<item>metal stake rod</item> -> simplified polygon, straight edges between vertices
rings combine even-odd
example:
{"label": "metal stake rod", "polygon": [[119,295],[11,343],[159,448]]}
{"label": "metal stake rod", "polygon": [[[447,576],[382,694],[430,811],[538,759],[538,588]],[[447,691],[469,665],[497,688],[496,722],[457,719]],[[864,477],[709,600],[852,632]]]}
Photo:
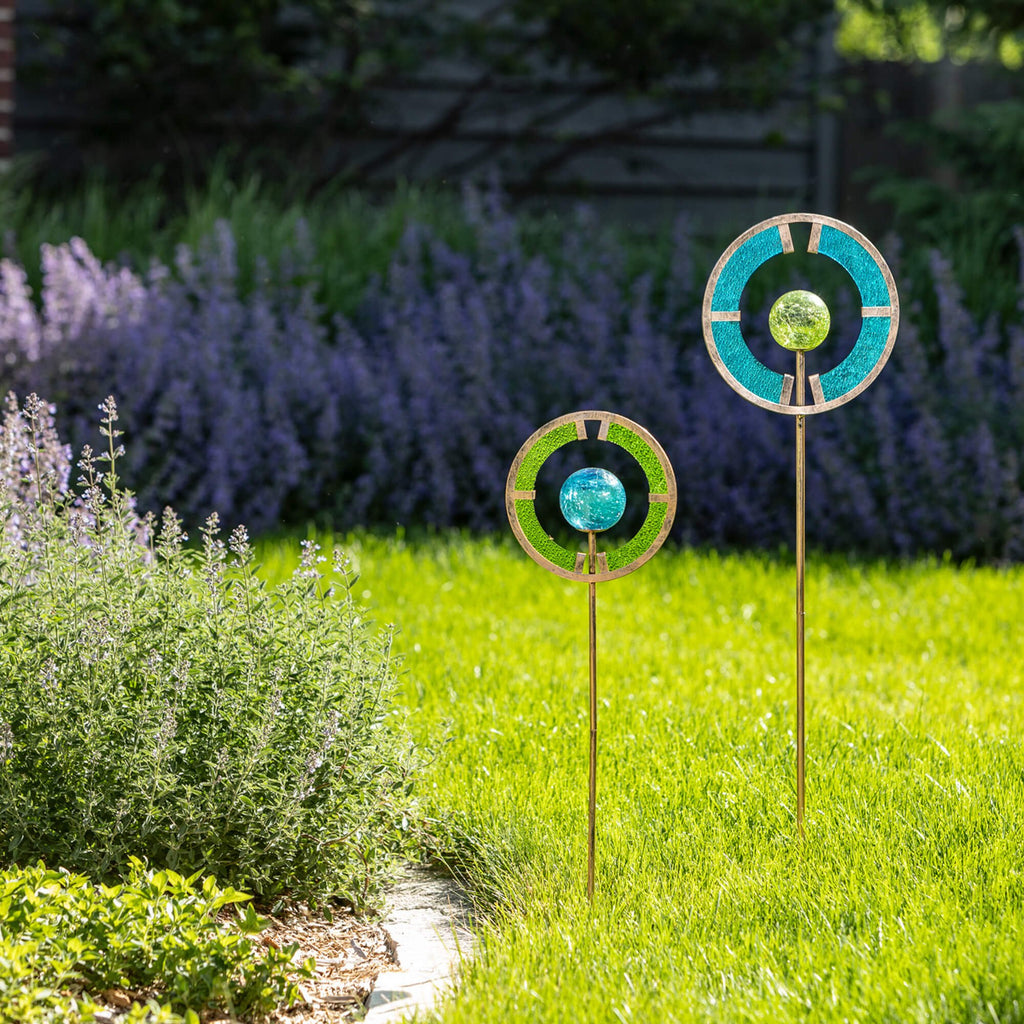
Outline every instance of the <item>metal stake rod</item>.
{"label": "metal stake rod", "polygon": [[[589,589],[589,699],[590,721],[589,777],[588,824],[588,878],[587,887],[588,899],[593,900],[595,882],[596,791],[597,747],[597,662],[596,639],[596,582],[591,581],[588,585]],[[596,533],[588,530],[588,572],[592,575],[596,573]]]}
{"label": "metal stake rod", "polygon": [[[804,706],[805,684],[805,593],[806,485],[806,415],[796,415],[796,427],[796,652],[797,718],[796,729],[797,751],[797,824],[800,837],[804,837],[805,782],[805,725]],[[796,405],[803,406],[805,398],[805,354],[801,351],[796,351],[795,393]]]}

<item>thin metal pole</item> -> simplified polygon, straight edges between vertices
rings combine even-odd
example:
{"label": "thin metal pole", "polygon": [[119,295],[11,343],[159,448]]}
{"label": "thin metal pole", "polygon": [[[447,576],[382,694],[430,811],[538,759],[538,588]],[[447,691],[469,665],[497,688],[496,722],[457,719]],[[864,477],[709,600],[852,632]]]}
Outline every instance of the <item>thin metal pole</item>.
{"label": "thin metal pole", "polygon": [[[588,899],[593,900],[595,882],[596,791],[597,747],[597,665],[596,634],[596,582],[592,581],[588,584],[589,590],[589,698],[590,720],[588,827],[588,878],[587,887]],[[596,573],[596,533],[588,530],[588,572],[592,575]]]}
{"label": "thin metal pole", "polygon": [[[800,837],[804,836],[805,783],[805,723],[804,708],[805,686],[805,593],[806,487],[806,415],[796,415],[796,424],[796,654],[797,716],[796,729],[797,751],[797,824]],[[805,354],[799,350],[796,354],[795,392],[796,405],[803,406],[805,398]]]}

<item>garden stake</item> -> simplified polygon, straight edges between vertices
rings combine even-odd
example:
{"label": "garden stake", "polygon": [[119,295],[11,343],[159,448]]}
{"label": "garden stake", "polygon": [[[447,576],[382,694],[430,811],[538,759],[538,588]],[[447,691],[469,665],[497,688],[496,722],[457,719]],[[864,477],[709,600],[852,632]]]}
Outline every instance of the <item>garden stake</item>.
{"label": "garden stake", "polygon": [[590,729],[588,812],[588,877],[587,890],[589,899],[593,899],[595,879],[597,737],[597,655],[596,626],[596,584],[593,579],[596,569],[596,531],[590,530],[588,534],[588,569],[591,579],[588,585],[589,596],[589,707]]}
{"label": "garden stake", "polygon": [[[806,415],[796,415],[796,458],[795,463],[796,499],[796,685],[797,805],[796,813],[798,832],[802,839],[804,834],[805,780],[804,701],[805,675],[805,553],[806,531]],[[805,355],[803,351],[796,351],[795,398],[797,406],[802,406],[805,398]]]}
{"label": "garden stake", "polygon": [[[604,411],[586,410],[556,418],[535,431],[520,449],[510,469],[505,492],[506,509],[514,535],[533,560],[560,577],[588,582],[589,670],[588,852],[587,897],[593,901],[596,869],[597,677],[596,584],[626,575],[647,561],[662,546],[674,519],[677,494],[674,472],[662,447],[647,430],[625,417]],[[618,445],[631,454],[643,470],[648,484],[648,512],[638,532],[628,542],[608,551],[597,551],[597,534],[615,526],[625,510],[626,496],[621,482],[607,470],[589,466],[570,475],[562,485],[558,503],[568,524],[587,535],[587,552],[571,550],[556,542],[541,526],[535,509],[537,475],[548,456],[569,442],[587,440],[587,422],[598,422],[597,439]]]}
{"label": "garden stake", "polygon": [[[704,339],[714,364],[727,383],[748,401],[771,411],[794,416],[796,427],[795,477],[796,487],[796,819],[798,834],[803,838],[805,809],[805,574],[806,548],[806,416],[827,411],[849,402],[873,382],[890,356],[898,330],[899,302],[894,280],[881,254],[864,235],[841,221],[815,214],[797,213],[774,217],[754,225],[729,245],[714,267],[705,290],[702,317]],[[811,225],[807,252],[827,256],[848,271],[861,296],[861,330],[852,351],[830,370],[806,377],[805,354],[824,342],[831,325],[828,308],[818,296],[808,291],[790,291],[777,299],[769,314],[769,332],[780,346],[795,353],[795,374],[776,373],[751,352],[741,329],[740,299],[745,286],[756,269],[773,257],[795,251],[790,225],[796,222]],[[805,398],[809,386],[811,403]]]}

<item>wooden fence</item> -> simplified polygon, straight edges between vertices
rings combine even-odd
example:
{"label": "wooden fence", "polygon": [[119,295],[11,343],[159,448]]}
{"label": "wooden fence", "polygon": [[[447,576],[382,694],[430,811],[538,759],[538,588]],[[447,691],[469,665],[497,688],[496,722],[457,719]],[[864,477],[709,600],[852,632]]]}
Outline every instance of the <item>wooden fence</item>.
{"label": "wooden fence", "polygon": [[[531,75],[497,77],[469,61],[428,63],[414,75],[391,81],[371,94],[372,120],[360,133],[337,138],[332,159],[371,186],[385,188],[399,179],[453,183],[497,173],[505,188],[528,203],[554,209],[584,199],[596,203],[603,214],[638,223],[652,223],[686,210],[704,227],[717,230],[744,225],[786,209],[809,208],[834,215],[840,190],[836,117],[819,109],[818,96],[836,68],[830,40],[810,41],[802,65],[779,100],[768,109],[725,110],[711,80],[683,80],[663,102],[611,93],[599,79],[537,61]],[[83,113],[59,64],[47,74],[18,79],[14,125],[18,151],[61,149]],[[28,60],[38,57],[48,33],[81,40],[89,25],[64,16],[46,0],[17,0],[17,52]]]}

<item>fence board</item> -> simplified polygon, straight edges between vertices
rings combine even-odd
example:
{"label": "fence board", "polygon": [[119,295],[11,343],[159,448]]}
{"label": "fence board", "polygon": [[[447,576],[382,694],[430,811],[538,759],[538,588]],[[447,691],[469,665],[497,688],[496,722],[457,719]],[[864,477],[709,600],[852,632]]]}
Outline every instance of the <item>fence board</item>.
{"label": "fence board", "polygon": [[[814,75],[820,56],[812,44],[800,73],[793,76],[786,94],[770,110],[721,110],[711,74],[679,77],[666,101],[607,93],[600,78],[532,57],[535,75],[487,76],[471,60],[435,59],[413,76],[398,78],[370,92],[371,122],[364,131],[337,140],[333,155],[352,169],[365,169],[364,180],[372,187],[385,188],[400,178],[451,182],[498,173],[513,195],[554,207],[580,196],[599,203],[604,213],[628,210],[631,221],[662,221],[668,204],[689,210],[709,229],[746,225],[763,212],[778,212],[779,205],[825,205],[836,190],[835,139],[825,143],[830,124],[813,110]],[[61,67],[53,66],[52,73],[18,83],[15,129],[20,149],[57,147],[85,113],[61,82]],[[40,56],[40,40],[55,29],[87,46],[88,24],[60,17],[44,0],[21,0],[18,12],[18,51],[28,61]],[[437,126],[459,103],[464,106],[442,133]],[[468,10],[480,10],[482,0],[465,0]]]}

